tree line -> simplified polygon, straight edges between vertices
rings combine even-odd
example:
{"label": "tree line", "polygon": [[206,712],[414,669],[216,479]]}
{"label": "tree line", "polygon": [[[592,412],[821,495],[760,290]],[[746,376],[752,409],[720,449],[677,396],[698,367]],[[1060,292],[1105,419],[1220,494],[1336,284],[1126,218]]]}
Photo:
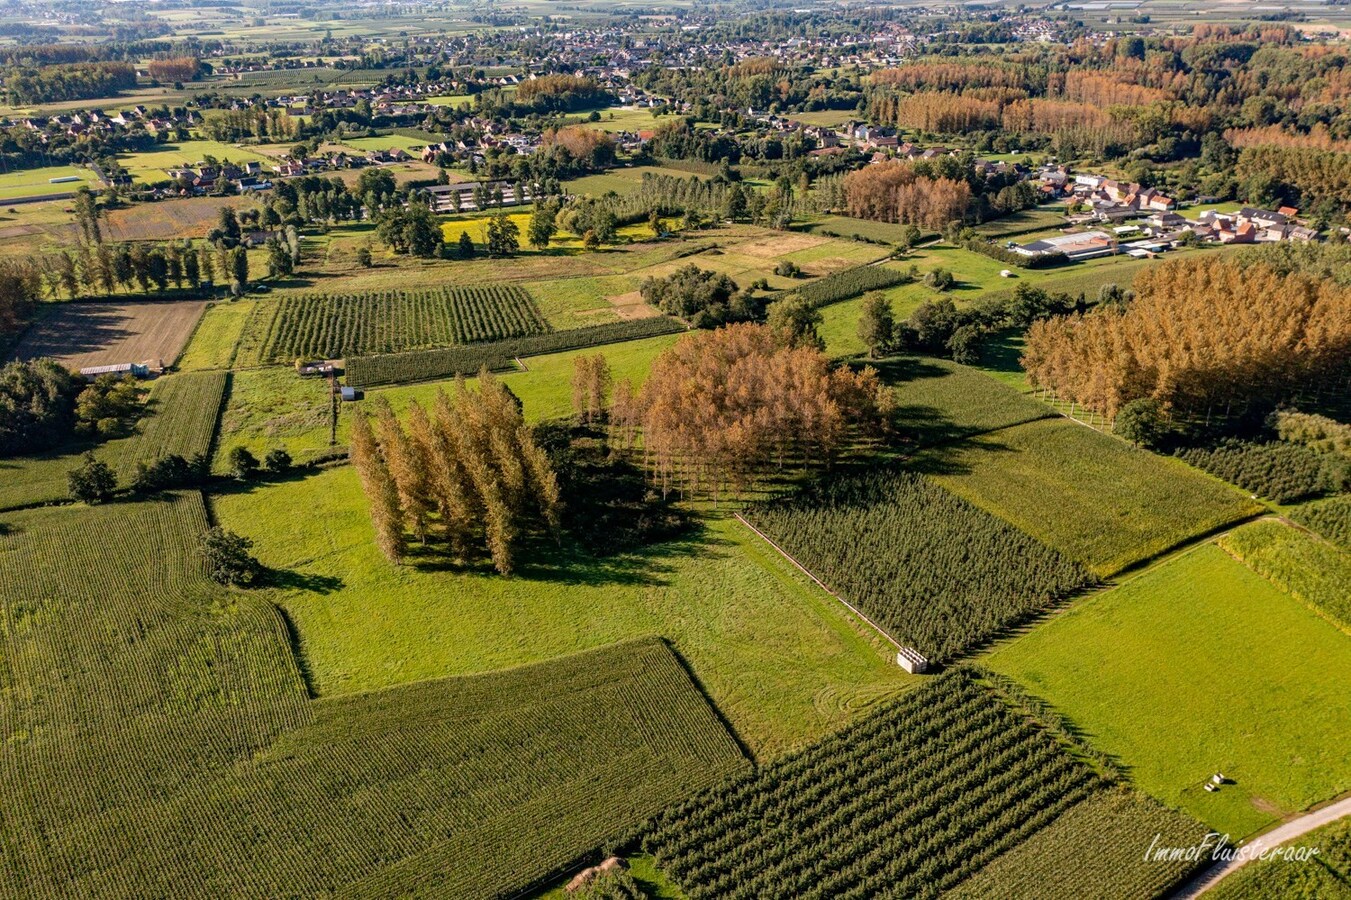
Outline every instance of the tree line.
{"label": "tree line", "polygon": [[1195,416],[1230,412],[1255,404],[1273,404],[1319,384],[1344,384],[1351,375],[1351,289],[1297,272],[1282,273],[1264,262],[1214,257],[1174,262],[1143,270],[1134,283],[1135,297],[1125,308],[1113,307],[1042,321],[1029,328],[1022,362],[1033,384],[1111,418],[1130,401],[1147,398],[1172,415]]}
{"label": "tree line", "polygon": [[423,544],[437,539],[460,564],[470,565],[485,549],[496,572],[511,575],[522,542],[536,525],[557,535],[562,503],[553,467],[522,419],[519,402],[502,383],[484,369],[472,389],[461,376],[450,394],[440,390],[429,411],[415,401],[409,405],[405,426],[384,397],[376,401],[373,420],[361,411],[353,418],[350,455],[370,504],[377,545],[390,561],[399,562],[409,554],[409,537]]}

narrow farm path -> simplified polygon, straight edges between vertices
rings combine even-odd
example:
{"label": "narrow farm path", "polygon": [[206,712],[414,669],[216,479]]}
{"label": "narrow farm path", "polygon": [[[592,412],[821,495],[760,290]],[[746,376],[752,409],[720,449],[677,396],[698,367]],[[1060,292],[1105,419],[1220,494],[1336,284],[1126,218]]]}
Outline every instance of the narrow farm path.
{"label": "narrow farm path", "polygon": [[1286,844],[1316,829],[1335,821],[1351,816],[1351,796],[1288,821],[1242,845],[1247,852],[1242,856],[1220,861],[1207,869],[1172,896],[1174,900],[1188,900],[1206,893],[1223,879],[1249,862],[1262,851]]}

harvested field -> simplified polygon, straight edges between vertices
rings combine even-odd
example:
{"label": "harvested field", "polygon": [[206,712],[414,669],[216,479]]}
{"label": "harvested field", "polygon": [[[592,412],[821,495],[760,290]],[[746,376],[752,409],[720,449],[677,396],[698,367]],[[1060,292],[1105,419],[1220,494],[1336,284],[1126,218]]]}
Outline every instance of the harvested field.
{"label": "harvested field", "polygon": [[640,291],[632,291],[623,294],[606,297],[607,301],[619,317],[624,320],[649,318],[661,315],[660,311],[643,301]]}
{"label": "harvested field", "polygon": [[[105,241],[116,242],[172,240],[188,238],[203,238],[218,221],[219,210],[224,207],[232,207],[239,211],[254,207],[253,202],[245,197],[197,197],[173,199],[152,203],[138,203],[121,208],[109,210],[99,221]],[[54,241],[71,246],[79,242],[79,228],[71,221],[46,230]],[[29,234],[43,231],[40,227],[25,233]]]}
{"label": "harvested field", "polygon": [[192,301],[68,303],[37,323],[24,335],[15,351],[17,359],[50,357],[75,370],[85,367],[160,359],[167,365],[176,360],[192,333],[206,306],[206,301]]}
{"label": "harvested field", "polygon": [[736,251],[746,255],[761,258],[773,258],[819,246],[830,242],[829,238],[806,233],[785,233],[770,235],[760,239],[747,242],[736,246]]}

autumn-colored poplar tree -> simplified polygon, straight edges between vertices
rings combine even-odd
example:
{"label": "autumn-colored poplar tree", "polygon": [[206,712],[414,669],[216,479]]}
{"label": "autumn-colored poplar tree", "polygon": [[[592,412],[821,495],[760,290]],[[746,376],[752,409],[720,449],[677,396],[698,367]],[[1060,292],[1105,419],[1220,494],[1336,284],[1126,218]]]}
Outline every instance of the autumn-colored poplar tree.
{"label": "autumn-colored poplar tree", "polygon": [[[689,490],[740,490],[751,478],[772,465],[782,466],[790,462],[807,466],[829,463],[854,435],[877,431],[887,419],[891,397],[870,367],[858,372],[834,364],[814,346],[786,347],[767,326],[746,323],[687,335],[657,358],[639,396],[642,440],[647,461],[665,490],[674,482]],[[624,421],[631,414],[614,411],[614,421]]]}
{"label": "autumn-colored poplar tree", "polygon": [[1022,362],[1033,384],[1112,418],[1130,400],[1149,397],[1171,412],[1193,416],[1240,406],[1254,399],[1276,401],[1303,387],[1345,380],[1351,372],[1351,288],[1295,272],[1282,274],[1267,264],[1215,257],[1199,260],[1178,260],[1142,271],[1134,283],[1135,298],[1126,310],[1110,309],[1038,322],[1029,329]]}
{"label": "autumn-colored poplar tree", "polygon": [[606,357],[600,353],[592,355],[580,355],[574,359],[574,370],[571,383],[573,408],[580,422],[585,423],[597,422],[602,418],[607,407],[612,378]]}
{"label": "autumn-colored poplar tree", "polygon": [[365,414],[360,412],[353,419],[351,431],[350,457],[370,503],[377,545],[387,558],[396,563],[400,561],[405,551],[403,512],[399,503],[398,491],[375,435]]}
{"label": "autumn-colored poplar tree", "polygon": [[476,391],[461,377],[452,393],[439,392],[431,414],[416,402],[410,404],[406,429],[387,402],[376,400],[374,429],[365,414],[358,414],[352,428],[351,457],[367,494],[381,549],[394,561],[403,555],[406,532],[424,541],[439,532],[458,561],[469,562],[475,546],[485,546],[496,570],[505,575],[512,573],[520,540],[537,521],[556,535],[561,524],[561,499],[557,479],[549,460],[522,419],[518,403],[505,387],[485,371],[480,374]]}

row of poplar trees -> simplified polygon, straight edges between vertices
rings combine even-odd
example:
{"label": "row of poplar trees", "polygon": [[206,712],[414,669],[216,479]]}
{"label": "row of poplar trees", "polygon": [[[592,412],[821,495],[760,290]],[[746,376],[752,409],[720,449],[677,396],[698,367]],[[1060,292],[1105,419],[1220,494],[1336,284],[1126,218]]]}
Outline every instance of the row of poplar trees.
{"label": "row of poplar trees", "polygon": [[1254,401],[1277,403],[1321,385],[1345,387],[1351,377],[1351,288],[1298,272],[1282,272],[1270,265],[1230,257],[1177,260],[1142,271],[1134,281],[1135,298],[1125,309],[1111,308],[1034,323],[1028,333],[1022,363],[1033,384],[1111,418],[1132,399],[1149,398],[1174,414],[1195,417],[1226,413]]}
{"label": "row of poplar trees", "polygon": [[425,544],[434,539],[443,540],[456,560],[468,564],[485,546],[495,570],[510,576],[521,540],[539,525],[557,536],[560,528],[561,500],[556,475],[550,462],[523,421],[518,400],[486,370],[479,375],[477,390],[471,389],[461,377],[449,394],[441,390],[429,410],[416,402],[410,404],[405,424],[383,397],[375,401],[373,421],[363,411],[355,416],[351,432],[351,458],[368,498],[379,548],[396,563],[407,554],[409,537]]}

